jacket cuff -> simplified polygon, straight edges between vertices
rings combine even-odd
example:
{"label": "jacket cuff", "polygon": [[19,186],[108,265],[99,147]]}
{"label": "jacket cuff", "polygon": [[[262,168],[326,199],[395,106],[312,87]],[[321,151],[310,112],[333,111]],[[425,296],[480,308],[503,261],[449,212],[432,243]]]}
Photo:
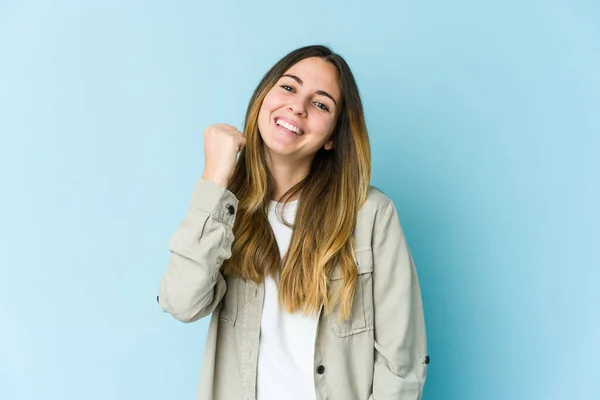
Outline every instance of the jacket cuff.
{"label": "jacket cuff", "polygon": [[212,217],[232,228],[234,223],[237,212],[238,200],[235,195],[222,186],[218,184],[200,177],[197,181],[190,200],[190,208],[208,214]]}

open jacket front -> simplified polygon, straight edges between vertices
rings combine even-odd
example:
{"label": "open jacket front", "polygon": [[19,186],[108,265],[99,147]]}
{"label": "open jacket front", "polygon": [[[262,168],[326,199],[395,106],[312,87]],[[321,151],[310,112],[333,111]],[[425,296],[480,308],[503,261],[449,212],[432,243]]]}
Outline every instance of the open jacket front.
{"label": "open jacket front", "polygon": [[[354,234],[356,246],[355,255],[358,272],[351,319],[339,322],[339,306],[328,316],[321,309],[315,346],[314,375],[316,398],[322,400],[421,400],[429,362],[422,302],[417,273],[393,202],[378,189],[371,187],[366,202],[358,213]],[[206,342],[197,400],[251,400],[256,399],[257,361],[264,292],[264,286],[236,277],[225,277],[219,272],[223,261],[231,256],[231,247],[234,237],[232,229],[237,213],[238,199],[224,187],[200,178],[195,186],[187,213],[169,242],[170,258],[159,287],[159,303],[162,309],[181,321],[190,322],[212,315]],[[342,283],[340,273],[335,269],[331,279],[331,290],[336,290]]]}

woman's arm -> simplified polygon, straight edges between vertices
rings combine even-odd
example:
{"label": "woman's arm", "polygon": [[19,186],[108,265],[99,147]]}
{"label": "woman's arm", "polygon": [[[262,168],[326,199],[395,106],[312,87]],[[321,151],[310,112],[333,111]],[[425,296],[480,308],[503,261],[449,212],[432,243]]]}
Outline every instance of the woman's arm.
{"label": "woman's arm", "polygon": [[426,335],[421,294],[416,270],[400,224],[399,218],[394,204],[390,202],[384,211],[376,219],[373,241],[374,269],[373,275],[374,287],[374,315],[375,359],[373,392],[370,400],[417,400],[421,398],[429,361],[427,354]]}
{"label": "woman's arm", "polygon": [[182,322],[193,322],[213,312],[226,292],[226,283],[220,272],[221,263],[231,256],[231,245],[234,238],[232,229],[237,213],[238,199],[224,187],[201,177],[197,182],[192,195],[189,208],[185,217],[169,241],[170,259],[160,282],[158,301],[163,311],[169,313]]}

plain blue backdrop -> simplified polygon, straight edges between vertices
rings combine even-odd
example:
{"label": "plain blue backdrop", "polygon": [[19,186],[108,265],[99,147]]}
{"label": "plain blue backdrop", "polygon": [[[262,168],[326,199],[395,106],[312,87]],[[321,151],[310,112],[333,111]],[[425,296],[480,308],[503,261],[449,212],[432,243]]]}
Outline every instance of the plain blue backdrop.
{"label": "plain blue backdrop", "polygon": [[423,400],[600,399],[600,255],[600,187],[600,4],[597,0],[499,1],[303,1],[299,2],[107,1],[0,1],[0,400],[192,399],[195,394],[208,320],[186,325],[161,312],[156,303],[158,283],[168,258],[167,242],[185,212],[192,189],[203,168],[202,132],[207,125],[222,122],[241,127],[249,96],[267,69],[290,50],[308,44],[326,44],[344,56],[352,67],[364,100],[373,153],[373,182],[395,201],[416,262],[423,292],[431,360]]}

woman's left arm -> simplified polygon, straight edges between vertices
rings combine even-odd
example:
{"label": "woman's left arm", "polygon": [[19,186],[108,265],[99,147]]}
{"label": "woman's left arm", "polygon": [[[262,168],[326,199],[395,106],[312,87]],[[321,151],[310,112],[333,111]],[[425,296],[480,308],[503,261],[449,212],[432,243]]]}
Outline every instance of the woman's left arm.
{"label": "woman's left arm", "polygon": [[429,359],[427,352],[426,334],[422,300],[417,273],[394,205],[391,201],[376,219],[373,240],[373,249],[374,265],[373,276],[375,359],[373,392],[369,400],[421,400]]}

